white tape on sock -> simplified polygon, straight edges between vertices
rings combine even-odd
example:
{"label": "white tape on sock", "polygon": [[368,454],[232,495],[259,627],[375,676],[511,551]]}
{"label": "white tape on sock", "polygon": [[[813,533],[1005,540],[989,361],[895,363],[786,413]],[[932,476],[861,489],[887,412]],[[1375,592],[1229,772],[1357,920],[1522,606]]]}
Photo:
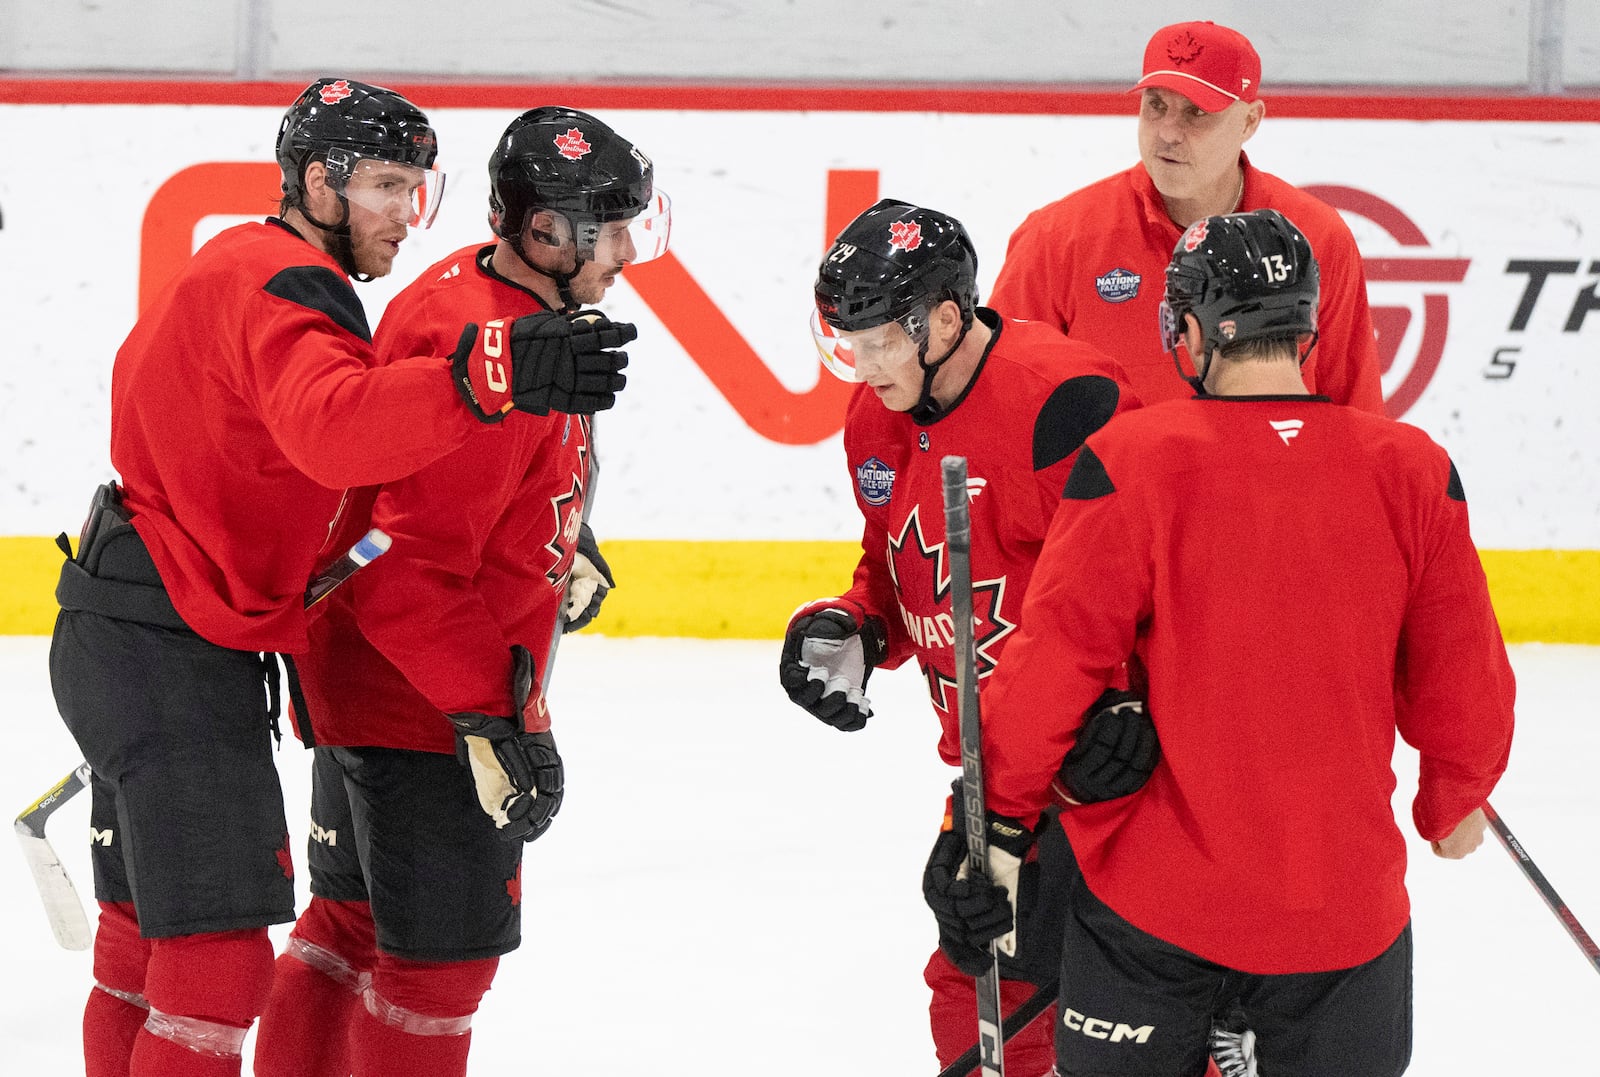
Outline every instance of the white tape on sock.
{"label": "white tape on sock", "polygon": [[376,990],[368,985],[363,996],[366,1009],[375,1018],[385,1024],[414,1035],[425,1036],[448,1036],[463,1035],[470,1031],[472,1015],[456,1017],[438,1017],[421,1014],[396,1005],[383,998]]}
{"label": "white tape on sock", "polygon": [[285,946],[285,954],[295,958],[338,983],[349,988],[353,993],[362,994],[371,982],[371,973],[357,970],[344,958],[335,952],[303,939],[291,935]]}
{"label": "white tape on sock", "polygon": [[145,1031],[199,1054],[225,1058],[240,1058],[247,1029],[193,1017],[165,1014],[152,1008],[144,1026]]}
{"label": "white tape on sock", "polygon": [[94,988],[138,1008],[149,1010],[151,1005],[142,994],[118,990],[96,982]]}

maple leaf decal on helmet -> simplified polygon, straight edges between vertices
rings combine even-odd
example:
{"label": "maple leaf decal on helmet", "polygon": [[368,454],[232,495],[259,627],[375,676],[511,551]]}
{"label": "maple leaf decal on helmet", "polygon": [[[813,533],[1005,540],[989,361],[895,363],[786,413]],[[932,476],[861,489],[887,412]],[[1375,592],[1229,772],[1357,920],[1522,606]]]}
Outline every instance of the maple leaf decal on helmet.
{"label": "maple leaf decal on helmet", "polygon": [[588,154],[592,149],[591,144],[585,139],[581,130],[575,127],[553,139],[562,157],[572,160],[577,160]]}
{"label": "maple leaf decal on helmet", "polygon": [[916,222],[895,221],[890,224],[890,250],[898,249],[909,251],[914,250],[922,244],[922,236],[920,223]]}

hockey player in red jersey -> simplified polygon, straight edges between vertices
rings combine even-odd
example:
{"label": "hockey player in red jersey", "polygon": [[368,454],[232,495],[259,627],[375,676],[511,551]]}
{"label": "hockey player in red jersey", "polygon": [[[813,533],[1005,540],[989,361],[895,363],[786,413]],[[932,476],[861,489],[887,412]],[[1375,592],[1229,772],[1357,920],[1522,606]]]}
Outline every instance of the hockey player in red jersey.
{"label": "hockey player in red jersey", "polygon": [[[523,844],[545,833],[562,800],[563,771],[542,689],[555,632],[587,624],[613,580],[584,519],[594,466],[591,420],[586,416],[512,414],[417,473],[362,493],[359,503],[393,539],[393,549],[328,601],[305,653],[295,656],[297,726],[315,752],[310,856],[312,897],[280,958],[255,1057],[259,1077],[446,1077],[465,1074],[472,1016],[503,955],[520,943]],[[506,129],[490,159],[490,222],[498,240],[461,249],[431,267],[389,304],[375,337],[380,363],[447,345],[461,322],[553,311],[582,324],[624,268],[665,251],[671,215],[647,157],[593,115],[547,106],[523,113]]]}
{"label": "hockey player in red jersey", "polygon": [[[1108,423],[1081,449],[1044,545],[1015,640],[983,696],[983,751],[990,811],[1025,825],[1056,805],[1082,870],[1070,892],[1062,970],[1058,1073],[1188,1077],[1202,1071],[1211,1019],[1233,1003],[1242,1008],[1262,1074],[1387,1077],[1404,1072],[1411,1052],[1411,937],[1404,840],[1391,810],[1396,732],[1421,753],[1413,823],[1439,856],[1461,858],[1482,842],[1485,801],[1507,764],[1515,685],[1469,528],[1463,487],[1446,452],[1419,430],[1306,392],[1298,371],[1317,334],[1318,267],[1306,238],[1275,210],[1203,218],[1183,232],[1166,273],[1164,340],[1190,356],[1196,398],[1154,405]],[[1079,719],[1126,662],[1143,673],[1125,707]],[[972,943],[993,934],[974,902]]]}
{"label": "hockey player in red jersey", "polygon": [[1378,414],[1383,411],[1379,365],[1360,254],[1350,231],[1330,205],[1253,166],[1242,148],[1258,129],[1267,107],[1260,99],[1261,59],[1242,33],[1208,22],[1185,22],[1157,30],[1145,48],[1143,76],[1132,90],[1141,94],[1138,124],[1139,163],[1035,211],[1014,231],[990,303],[1008,317],[1039,319],[1116,356],[1145,404],[1187,395],[1187,387],[1170,373],[1170,361],[1150,331],[1162,296],[1162,275],[1178,235],[1192,222],[1210,215],[1268,207],[1282,211],[1302,226],[1321,264],[1323,279],[1318,327],[1323,343],[1309,358],[1303,372],[1310,390]]}
{"label": "hockey player in red jersey", "polygon": [[95,979],[83,1020],[86,1067],[89,1077],[210,1077],[239,1074],[241,1041],[269,994],[273,957],[265,926],[294,919],[292,864],[270,735],[278,707],[276,652],[303,651],[308,643],[304,595],[313,570],[336,554],[329,540],[347,486],[397,478],[450,452],[508,409],[589,411],[609,406],[622,382],[619,344],[633,329],[615,326],[607,335],[535,318],[505,325],[500,356],[487,356],[475,325],[376,370],[364,310],[348,278],[385,275],[410,227],[428,224],[438,203],[435,134],[423,113],[397,93],[351,80],[324,78],[310,85],[284,114],[276,145],[284,192],[279,217],[226,230],[204,246],[143,314],[117,355],[112,376],[112,462],[122,479],[98,492],[77,551],[63,566],[51,660],[52,685],[61,714],[93,768],[93,826],[109,839],[92,848],[100,919],[95,941]]}
{"label": "hockey player in red jersey", "polygon": [[[1008,321],[977,304],[976,255],[961,222],[931,209],[884,199],[843,229],[819,267],[813,328],[828,368],[862,384],[850,402],[844,437],[847,460],[865,525],[855,581],[845,595],[813,601],[794,613],[783,647],[779,677],[793,701],[840,730],[861,729],[872,711],[864,690],[871,669],[917,662],[942,727],[939,750],[946,763],[959,764],[952,627],[939,460],[954,452],[969,457],[978,650],[982,677],[993,671],[1012,634],[1040,545],[1078,446],[1115,413],[1136,406],[1113,360],[1043,324]],[[935,950],[924,975],[933,993],[930,1016],[939,1063],[949,1065],[977,1040],[976,1005],[970,964],[983,955]],[[1054,927],[1032,923],[1005,962],[1001,999],[1008,1014],[1055,973]],[[1043,1074],[1052,1063],[1051,1022],[1037,1019],[1006,1047],[1018,1073]],[[1069,867],[1071,855],[1046,843],[1042,871],[1058,872]],[[942,864],[960,852],[943,833],[934,857]]]}

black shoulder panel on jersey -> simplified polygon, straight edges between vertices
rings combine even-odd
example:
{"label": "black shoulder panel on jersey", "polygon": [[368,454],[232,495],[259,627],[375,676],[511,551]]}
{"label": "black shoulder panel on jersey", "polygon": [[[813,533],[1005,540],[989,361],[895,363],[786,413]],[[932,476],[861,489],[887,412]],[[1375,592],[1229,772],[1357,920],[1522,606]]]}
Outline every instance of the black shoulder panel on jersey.
{"label": "black shoulder panel on jersey", "polygon": [[1085,445],[1081,450],[1069,475],[1062,494],[1063,499],[1082,500],[1093,500],[1115,492],[1115,487],[1102,462],[1089,446]]}
{"label": "black shoulder panel on jersey", "polygon": [[1465,502],[1464,488],[1454,464],[1450,460],[1450,473],[1447,488],[1447,495],[1450,499]]}
{"label": "black shoulder panel on jersey", "polygon": [[1116,411],[1119,398],[1118,386],[1114,380],[1102,375],[1085,375],[1066,380],[1052,392],[1041,408],[1035,423],[1033,438],[1033,468],[1041,470],[1063,460],[1080,447],[1088,436],[1102,427]]}
{"label": "black shoulder panel on jersey", "polygon": [[370,344],[372,337],[362,305],[347,279],[329,268],[320,266],[291,266],[280,271],[267,282],[264,290],[270,294],[324,314],[342,328]]}

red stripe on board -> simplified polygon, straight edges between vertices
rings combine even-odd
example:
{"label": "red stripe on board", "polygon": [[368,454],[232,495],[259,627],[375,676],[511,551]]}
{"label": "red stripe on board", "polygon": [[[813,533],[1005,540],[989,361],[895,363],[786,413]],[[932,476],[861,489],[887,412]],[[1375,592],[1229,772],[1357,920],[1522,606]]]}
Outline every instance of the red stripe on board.
{"label": "red stripe on board", "polygon": [[[392,87],[429,109],[470,107],[520,109],[551,100],[586,109],[729,111],[831,111],[1097,115],[1133,115],[1134,99],[1121,89],[1039,84],[773,83],[524,83],[425,82],[369,76],[368,80]],[[1269,116],[1308,118],[1491,121],[1600,122],[1600,95],[1538,97],[1465,90],[1455,93],[1350,87],[1333,93],[1325,89],[1267,94]],[[307,85],[302,82],[241,82],[186,78],[131,80],[120,79],[0,78],[0,104],[160,104],[286,106]]]}

